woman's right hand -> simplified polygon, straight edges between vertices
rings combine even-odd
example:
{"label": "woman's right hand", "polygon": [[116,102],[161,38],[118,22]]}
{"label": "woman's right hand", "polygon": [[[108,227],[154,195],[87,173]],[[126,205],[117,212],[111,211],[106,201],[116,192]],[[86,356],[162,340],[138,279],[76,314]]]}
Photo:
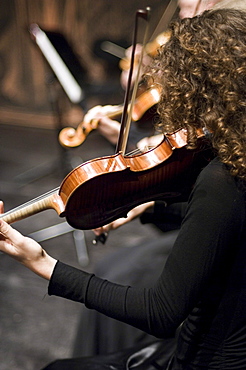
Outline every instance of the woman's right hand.
{"label": "woman's right hand", "polygon": [[154,201],[152,201],[140,205],[134,208],[130,211],[128,212],[127,217],[121,218],[118,219],[102,227],[93,230],[93,231],[97,237],[98,236],[102,234],[108,234],[110,230],[114,230],[126,224],[134,219],[138,217],[150,207],[154,205]]}

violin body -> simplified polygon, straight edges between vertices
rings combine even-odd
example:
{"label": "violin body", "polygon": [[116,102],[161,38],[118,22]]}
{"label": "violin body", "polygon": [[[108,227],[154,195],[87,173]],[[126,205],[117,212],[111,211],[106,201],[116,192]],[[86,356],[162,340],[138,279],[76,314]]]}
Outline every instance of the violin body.
{"label": "violin body", "polygon": [[65,210],[59,216],[66,217],[67,221],[72,227],[82,229],[93,229],[109,223],[121,217],[127,217],[127,213],[136,206],[152,200],[164,200],[168,203],[187,200],[193,185],[201,169],[207,165],[213,155],[203,136],[199,138],[198,147],[194,150],[187,149],[182,130],[176,134],[178,140],[165,136],[162,142],[155,148],[143,154],[132,156],[123,156],[121,153],[87,162],[76,168],[66,177],[61,185],[59,194],[65,205]]}

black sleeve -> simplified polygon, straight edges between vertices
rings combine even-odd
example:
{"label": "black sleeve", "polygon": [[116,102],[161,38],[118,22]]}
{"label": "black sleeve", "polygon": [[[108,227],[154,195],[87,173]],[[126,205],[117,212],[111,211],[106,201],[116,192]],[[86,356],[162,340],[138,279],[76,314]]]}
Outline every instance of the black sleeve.
{"label": "black sleeve", "polygon": [[56,264],[48,286],[48,295],[55,295],[63,297],[72,300],[84,303],[87,290],[88,284],[93,274],[90,274],[58,261]]}
{"label": "black sleeve", "polygon": [[137,327],[158,337],[164,337],[172,334],[187,316],[198,301],[212,275],[223,262],[224,256],[235,242],[235,235],[241,234],[242,222],[240,212],[244,206],[242,200],[242,195],[237,189],[234,181],[223,167],[216,162],[202,171],[193,191],[177,240],[159,279],[151,288],[144,289],[118,285],[77,270],[67,278],[67,271],[71,268],[64,265],[61,269],[57,266],[53,274],[49,288],[49,294],[59,295],[85,303],[88,308],[95,309],[109,316]]}

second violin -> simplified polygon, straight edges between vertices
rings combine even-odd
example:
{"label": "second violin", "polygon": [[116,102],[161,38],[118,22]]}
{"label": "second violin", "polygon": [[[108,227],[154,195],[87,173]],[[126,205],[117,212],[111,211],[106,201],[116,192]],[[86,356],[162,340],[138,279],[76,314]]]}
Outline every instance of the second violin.
{"label": "second violin", "polygon": [[[59,134],[59,141],[62,146],[67,147],[76,147],[82,144],[86,139],[90,132],[98,128],[99,120],[100,119],[96,118],[87,123],[84,121],[81,122],[76,129],[72,127],[67,127],[61,130]],[[159,102],[161,91],[161,87],[158,85],[154,85],[149,87],[137,97],[134,103],[131,117],[134,122],[139,121],[148,110],[153,107]],[[108,118],[114,119],[118,117],[122,114],[123,109],[123,105],[116,106],[112,106],[112,109],[107,115]]]}

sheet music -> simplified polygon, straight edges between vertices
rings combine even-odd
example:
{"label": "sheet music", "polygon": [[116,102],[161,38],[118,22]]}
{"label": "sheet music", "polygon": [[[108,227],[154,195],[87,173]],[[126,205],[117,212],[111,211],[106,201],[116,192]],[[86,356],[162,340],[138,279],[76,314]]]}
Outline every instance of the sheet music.
{"label": "sheet music", "polygon": [[73,103],[79,103],[84,98],[84,94],[81,88],[73,76],[52,44],[47,36],[44,31],[41,30],[37,24],[31,24],[30,31],[33,35],[37,44],[50,65],[69,98]]}

